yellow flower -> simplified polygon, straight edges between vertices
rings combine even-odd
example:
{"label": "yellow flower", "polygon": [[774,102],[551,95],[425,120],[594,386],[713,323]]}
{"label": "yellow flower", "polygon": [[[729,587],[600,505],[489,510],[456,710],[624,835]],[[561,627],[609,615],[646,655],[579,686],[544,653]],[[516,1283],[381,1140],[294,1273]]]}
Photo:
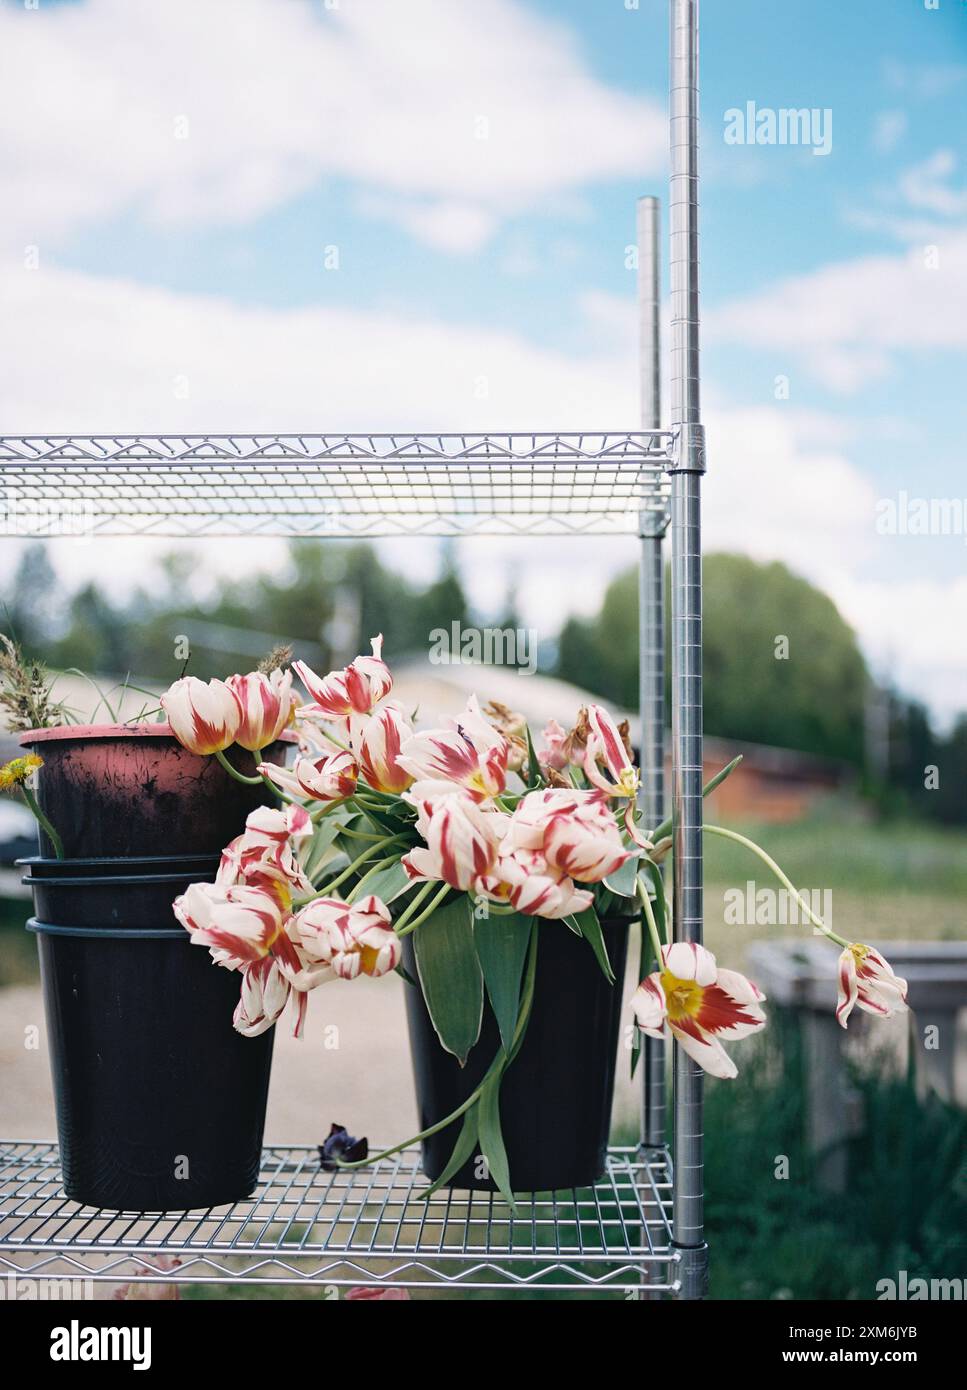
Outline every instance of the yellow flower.
{"label": "yellow flower", "polygon": [[43,765],[43,759],[33,754],[29,754],[14,759],[0,768],[0,790],[7,790],[14,786],[24,784],[30,776]]}

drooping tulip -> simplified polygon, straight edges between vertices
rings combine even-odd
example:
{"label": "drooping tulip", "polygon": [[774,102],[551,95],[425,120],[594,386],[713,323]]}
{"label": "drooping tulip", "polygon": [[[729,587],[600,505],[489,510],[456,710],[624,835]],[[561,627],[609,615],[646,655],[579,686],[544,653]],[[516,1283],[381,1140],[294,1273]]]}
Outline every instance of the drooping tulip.
{"label": "drooping tulip", "polygon": [[235,742],[253,752],[261,750],[275,741],[291,721],[295,700],[292,690],[292,671],[275,670],[270,674],[259,672],[231,676],[226,683],[238,699],[242,717],[235,735]]}
{"label": "drooping tulip", "polygon": [[416,880],[442,880],[459,891],[475,891],[478,879],[493,872],[502,840],[510,820],[506,814],[478,804],[470,794],[452,791],[449,796],[438,796],[414,802],[418,810],[417,828],[426,843],[426,848],[416,847],[402,858],[403,868],[410,878]]}
{"label": "drooping tulip", "polygon": [[[258,1036],[276,1023],[284,1010],[293,991],[290,984],[283,975],[276,960],[269,956],[249,965],[244,971],[239,1000],[233,1016],[233,1027],[246,1037]],[[297,1016],[293,1031],[296,1037],[300,1035],[305,1012],[306,999],[303,993],[297,1000]]]}
{"label": "drooping tulip", "polygon": [[335,898],[317,898],[294,916],[292,927],[293,935],[310,959],[328,966],[332,974],[343,979],[354,979],[361,973],[377,978],[395,969],[401,958],[400,941],[393,929],[390,911],[378,897],[370,895],[351,905]]}
{"label": "drooping tulip", "polygon": [[238,883],[258,884],[275,883],[290,893],[311,894],[312,886],[296,858],[295,846],[312,832],[312,821],[304,807],[290,804],[283,809],[261,807],[250,813],[246,820],[246,829],[223,850],[215,882],[225,886]]}
{"label": "drooping tulip", "polygon": [[381,791],[400,794],[412,784],[412,775],[400,764],[400,752],[404,742],[413,736],[412,726],[401,708],[393,702],[385,702],[370,716],[356,716],[351,722],[351,744],[358,758],[361,775],[369,786]]}
{"label": "drooping tulip", "polygon": [[269,955],[280,945],[285,951],[284,934],[286,912],[277,895],[261,888],[243,885],[225,886],[218,884],[194,883],[173,902],[173,913],[189,933],[193,942],[226,953],[236,968]]}
{"label": "drooping tulip", "polygon": [[882,955],[872,947],[859,943],[851,943],[842,952],[839,959],[837,1021],[846,1029],[849,1016],[855,1006],[875,1015],[886,1017],[906,1010],[907,982],[896,974]]}
{"label": "drooping tulip", "polygon": [[207,683],[189,675],[174,682],[160,699],[172,731],[177,740],[191,752],[207,755],[222,751],[233,743],[242,720],[242,708],[238,697],[228,684],[215,679]]}
{"label": "drooping tulip", "polygon": [[578,888],[570,877],[548,861],[541,852],[533,850],[518,849],[501,852],[491,873],[476,880],[476,891],[483,896],[499,902],[509,902],[519,913],[550,919],[559,919],[583,911],[593,903],[593,892]]}
{"label": "drooping tulip", "polygon": [[503,850],[520,849],[540,852],[551,866],[569,877],[585,883],[599,882],[617,870],[631,855],[624,845],[607,798],[604,792],[560,789],[529,792],[518,804],[512,816]]}
{"label": "drooping tulip", "polygon": [[413,796],[419,800],[448,795],[460,787],[479,802],[501,794],[505,788],[510,748],[506,737],[482,716],[475,696],[471,696],[463,713],[451,727],[417,733],[405,742],[398,762],[414,779]]}
{"label": "drooping tulip", "polygon": [[320,677],[304,662],[293,662],[293,668],[314,702],[312,712],[329,719],[344,719],[354,714],[370,714],[392,688],[392,677],[381,655],[383,638],[380,634],[371,640],[372,656],[360,655],[345,668],[331,672],[324,677]]}
{"label": "drooping tulip", "polygon": [[282,790],[292,796],[303,797],[321,802],[334,802],[346,799],[354,793],[357,784],[358,768],[356,760],[350,752],[342,751],[314,758],[299,756],[291,769],[263,763],[258,770]]}
{"label": "drooping tulip", "polygon": [[695,943],[678,942],[662,948],[662,969],[643,980],[630,1000],[639,1027],[648,1035],[662,1037],[665,1024],[690,1057],[709,1073],[723,1079],[735,1078],[738,1069],[721,1044],[748,1036],[765,1026],[766,1018],[760,1006],[765,997],[756,985],[737,972],[719,968],[713,954]]}
{"label": "drooping tulip", "polygon": [[[585,773],[592,784],[612,795],[623,797],[634,797],[638,788],[638,774],[621,732],[608,711],[598,704],[590,704],[586,712],[590,733],[586,746],[583,765]],[[598,762],[603,762],[612,778],[611,783],[604,778],[597,767]]]}

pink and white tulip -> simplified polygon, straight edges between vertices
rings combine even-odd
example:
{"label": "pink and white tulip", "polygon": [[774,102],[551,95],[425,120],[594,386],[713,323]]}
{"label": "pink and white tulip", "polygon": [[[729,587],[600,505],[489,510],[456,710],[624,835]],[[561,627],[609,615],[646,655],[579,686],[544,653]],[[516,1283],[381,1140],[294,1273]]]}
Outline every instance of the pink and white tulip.
{"label": "pink and white tulip", "polygon": [[293,1030],[295,1036],[301,1036],[307,1000],[304,992],[294,991],[280,969],[279,962],[269,956],[248,966],[243,975],[239,1000],[233,1016],[233,1027],[246,1037],[258,1036],[277,1022],[292,994],[296,994],[297,1015]]}
{"label": "pink and white tulip", "polygon": [[[501,843],[510,819],[507,815],[479,804],[470,794],[452,791],[449,796],[436,796],[415,802],[418,808],[417,829],[426,842],[426,848],[417,847],[404,856],[401,862],[406,873],[413,880],[441,880],[459,891],[475,891],[478,880],[494,871]],[[406,800],[414,800],[410,793]]]}
{"label": "pink and white tulip", "polygon": [[288,955],[285,938],[286,909],[274,892],[251,886],[195,883],[173,903],[173,913],[189,933],[193,942],[227,954],[220,962],[238,968],[272,954],[278,948]]}
{"label": "pink and white tulip", "polygon": [[160,699],[173,734],[180,744],[193,753],[207,755],[222,751],[233,743],[242,721],[242,708],[238,697],[228,684],[218,680],[208,682],[189,676],[175,681]]}
{"label": "pink and white tulip", "polygon": [[643,980],[630,1000],[638,1025],[647,1035],[662,1037],[665,1023],[688,1055],[710,1074],[725,1079],[735,1078],[738,1069],[721,1044],[748,1036],[765,1026],[766,1018],[760,1006],[765,997],[758,987],[739,973],[719,968],[713,954],[697,944],[680,942],[662,948],[662,969]]}
{"label": "pink and white tulip", "polygon": [[283,791],[292,796],[301,797],[324,803],[338,802],[352,796],[356,789],[359,768],[351,752],[342,751],[317,757],[298,756],[291,769],[278,767],[272,764],[261,764],[258,770]]}
{"label": "pink and white tulip", "polygon": [[498,796],[505,790],[510,745],[506,738],[481,714],[476,697],[470,696],[464,713],[449,727],[415,734],[404,743],[398,762],[415,780],[411,795],[418,800],[448,795],[460,787],[479,802]]}
{"label": "pink and white tulip", "polygon": [[543,746],[538,753],[538,760],[542,768],[549,770],[560,771],[569,764],[568,747],[568,735],[556,719],[550,719],[542,734]]}
{"label": "pink and white tulip", "polygon": [[370,895],[350,905],[335,898],[317,898],[296,915],[292,923],[293,935],[308,959],[329,972],[329,978],[353,979],[362,974],[379,977],[395,969],[401,958],[400,941],[393,929],[390,911],[378,897]]}
{"label": "pink and white tulip", "polygon": [[371,640],[372,656],[360,655],[345,668],[330,672],[326,677],[320,677],[304,662],[293,662],[293,667],[313,701],[310,711],[324,718],[342,720],[356,714],[370,714],[392,688],[392,677],[381,656],[383,638],[381,634]]}
{"label": "pink and white tulip", "polygon": [[501,853],[491,874],[477,879],[476,890],[483,896],[499,902],[507,902],[520,913],[550,919],[560,919],[583,911],[593,903],[593,894],[590,890],[578,889],[570,877],[554,866],[538,851],[519,849]]}
{"label": "pink and white tulip", "polygon": [[295,699],[292,689],[292,675],[290,671],[275,670],[270,675],[260,672],[231,676],[226,683],[238,699],[241,712],[241,720],[235,735],[235,742],[250,751],[257,752],[274,742],[290,722],[294,711]]}
{"label": "pink and white tulip", "polygon": [[285,893],[309,894],[314,890],[296,857],[295,846],[312,833],[312,821],[304,807],[289,804],[284,810],[262,807],[258,808],[247,817],[245,831],[224,849],[216,879],[217,883],[225,886],[239,883],[260,884],[275,883]]}
{"label": "pink and white tulip", "polygon": [[851,943],[843,951],[839,959],[838,998],[835,1018],[846,1029],[849,1016],[855,1005],[867,1012],[883,1017],[907,1010],[907,980],[897,976],[882,955],[872,947],[859,943]]}
{"label": "pink and white tulip", "polygon": [[404,792],[412,783],[412,776],[401,763],[400,754],[403,744],[413,736],[412,726],[401,708],[395,702],[385,702],[370,716],[355,716],[351,722],[351,744],[358,759],[361,775],[368,786],[381,791],[397,794]]}
{"label": "pink and white tulip", "polygon": [[585,883],[599,882],[622,866],[632,853],[625,848],[607,797],[603,792],[559,789],[530,792],[518,804],[512,816],[504,847],[505,851],[520,849],[541,852],[552,868],[569,877]]}
{"label": "pink and white tulip", "polygon": [[[591,704],[587,711],[589,734],[584,757],[584,772],[592,784],[611,795],[631,798],[636,795],[639,781],[637,773],[620,732],[611,715],[601,705]],[[610,782],[603,777],[597,766],[602,761],[612,777]]]}

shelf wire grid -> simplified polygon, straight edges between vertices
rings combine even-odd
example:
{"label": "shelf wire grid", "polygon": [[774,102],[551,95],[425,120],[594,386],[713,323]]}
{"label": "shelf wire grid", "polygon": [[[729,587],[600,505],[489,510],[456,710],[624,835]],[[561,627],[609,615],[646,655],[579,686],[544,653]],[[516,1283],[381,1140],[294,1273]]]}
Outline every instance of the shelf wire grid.
{"label": "shelf wire grid", "polygon": [[498,1194],[444,1189],[428,1197],[416,1148],[356,1171],[322,1172],[317,1147],[293,1146],[266,1148],[256,1192],[243,1202],[202,1211],[167,1213],[115,1212],[81,1206],[64,1196],[56,1144],[41,1142],[0,1142],[0,1268],[13,1278],[90,1280],[94,1282],[227,1283],[345,1286],[363,1283],[395,1287],[595,1293],[678,1292],[678,1253],[671,1248],[670,1216],[672,1180],[667,1152],[611,1148],[604,1177],[593,1187],[519,1196],[514,1211]]}
{"label": "shelf wire grid", "polygon": [[546,535],[632,533],[643,511],[666,515],[673,435],[658,430],[637,432],[374,434],[0,436],[0,528],[6,534],[41,537],[100,534],[193,537],[254,535],[333,536],[519,534]]}

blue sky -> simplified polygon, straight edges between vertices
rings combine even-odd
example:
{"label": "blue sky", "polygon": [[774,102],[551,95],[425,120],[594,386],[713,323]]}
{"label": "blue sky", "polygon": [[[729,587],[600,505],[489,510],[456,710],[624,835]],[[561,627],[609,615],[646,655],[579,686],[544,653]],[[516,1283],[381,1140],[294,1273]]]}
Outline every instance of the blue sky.
{"label": "blue sky", "polygon": [[[0,397],[6,429],[574,427],[635,424],[634,279],[625,262],[639,192],[665,193],[666,3],[658,0],[486,0],[456,6],[445,1],[173,0],[160,11],[150,0],[40,0],[39,10],[0,2],[3,225],[0,236],[6,319]],[[948,628],[967,624],[966,536],[877,536],[874,510],[898,491],[963,501],[964,355],[967,339],[967,4],[916,0],[706,0],[702,16],[704,365],[709,429],[708,543],[781,558],[827,587],[858,630],[875,667],[926,698],[943,717],[967,704]],[[566,580],[574,561],[539,547],[527,558],[481,541],[467,548],[467,572],[483,603],[495,603],[512,564],[534,620],[552,626],[569,606],[592,607],[600,588]],[[725,112],[754,100],[758,109],[813,108],[831,111],[832,149],[725,144]],[[590,547],[602,580],[635,555],[631,544]],[[26,245],[40,247],[40,274],[24,274]],[[432,556],[392,551],[401,563],[432,568]],[[61,564],[79,575],[92,558],[72,553]],[[469,387],[481,373],[491,382],[485,403]],[[172,380],[191,379],[190,397],[173,397]],[[326,269],[326,247],[338,247],[338,270]],[[776,399],[776,377],[788,378],[788,399]]]}

